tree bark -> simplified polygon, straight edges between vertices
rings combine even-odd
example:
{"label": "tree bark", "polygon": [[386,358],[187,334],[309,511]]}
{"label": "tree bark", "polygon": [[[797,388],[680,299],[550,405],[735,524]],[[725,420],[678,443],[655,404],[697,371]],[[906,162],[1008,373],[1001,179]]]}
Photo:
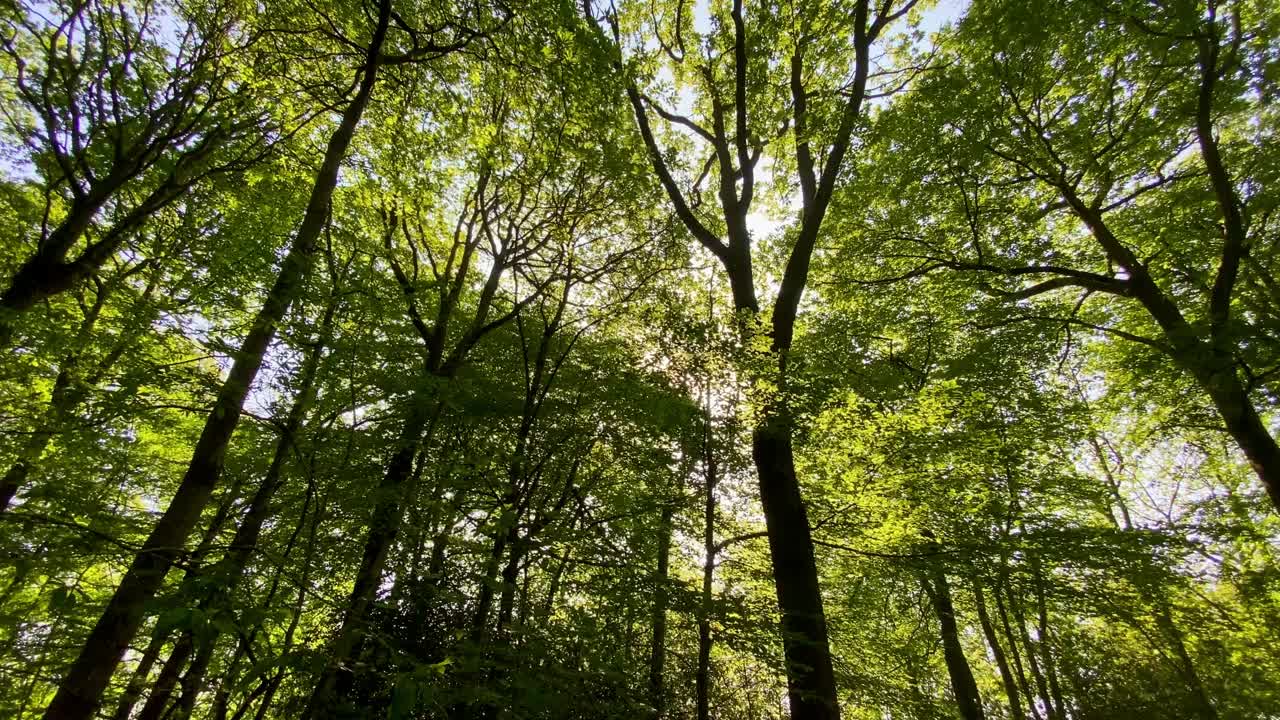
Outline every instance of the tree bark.
{"label": "tree bark", "polygon": [[361,73],[362,77],[357,94],[342,114],[341,122],[331,137],[304,216],[275,281],[242,344],[206,422],[188,468],[171,503],[141,548],[46,710],[45,720],[86,720],[93,715],[125,649],[142,622],[145,603],[156,594],[220,479],[227,449],[242,412],[243,405],[277,327],[300,292],[311,267],[319,236],[326,222],[339,169],[373,89],[383,41],[390,16],[390,0],[383,1]]}
{"label": "tree bark", "polygon": [[775,588],[782,613],[782,625],[792,717],[798,720],[838,720],[839,714],[833,668],[827,638],[827,630],[810,527],[795,471],[792,444],[792,422],[775,410],[752,432],[752,448],[759,479],[760,498],[763,506],[771,553]]}

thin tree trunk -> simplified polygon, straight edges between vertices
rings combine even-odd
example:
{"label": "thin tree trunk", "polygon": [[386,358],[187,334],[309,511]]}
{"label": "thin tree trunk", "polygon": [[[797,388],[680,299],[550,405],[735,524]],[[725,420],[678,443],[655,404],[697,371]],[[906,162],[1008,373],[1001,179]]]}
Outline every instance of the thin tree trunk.
{"label": "thin tree trunk", "polygon": [[997,611],[1005,637],[1009,645],[1009,651],[1013,661],[1017,679],[1023,694],[1028,700],[1032,715],[1035,720],[1041,720],[1042,717],[1037,707],[1034,695],[1024,669],[1019,648],[1019,642],[1013,631],[1007,610],[1002,595],[1001,587],[998,585],[992,589],[992,595],[995,600]]}
{"label": "thin tree trunk", "polygon": [[315,686],[302,717],[307,718],[327,717],[332,710],[331,703],[344,668],[361,642],[364,625],[375,598],[387,558],[399,530],[403,502],[413,471],[414,459],[423,443],[427,442],[443,409],[443,402],[435,401],[433,410],[424,390],[410,399],[412,405],[394,453],[376,492],[376,501],[360,565],[342,623],[329,650],[329,662]]}
{"label": "thin tree trunk", "polygon": [[665,676],[669,566],[674,510],[674,505],[665,497],[660,516],[656,565],[654,576],[654,603],[653,607],[651,648],[648,679],[649,683],[650,701],[654,711],[654,716],[661,720],[665,715]]}
{"label": "thin tree trunk", "polygon": [[278,326],[302,288],[327,217],[341,164],[373,89],[382,46],[390,16],[390,0],[381,0],[378,23],[368,49],[357,94],[344,111],[341,122],[330,139],[305,214],[276,279],[241,346],[204,427],[186,473],[172,501],[135,558],[45,712],[45,720],[88,720],[94,713],[124,651],[142,621],[145,603],[156,594],[221,477],[228,446],[242,412],[243,404]]}
{"label": "thin tree trunk", "polygon": [[1061,690],[1052,646],[1049,640],[1048,616],[1042,569],[1039,560],[1033,559],[1033,563],[1037,609],[1038,639],[1037,645],[1040,650],[1049,686],[1050,696],[1054,704],[1054,714],[1059,718],[1066,718],[1065,704]]}
{"label": "thin tree trunk", "polygon": [[501,591],[499,599],[497,623],[496,628],[498,633],[501,637],[509,629],[514,612],[515,596],[517,590],[519,571],[525,555],[528,538],[522,538],[516,537],[510,545],[511,549],[506,563],[501,574]]}
{"label": "thin tree trunk", "polygon": [[1166,601],[1157,600],[1156,620],[1158,625],[1167,637],[1177,659],[1179,671],[1187,684],[1191,700],[1188,710],[1201,720],[1217,720],[1218,716],[1216,709],[1205,688],[1184,641],[1183,634],[1174,622]]}
{"label": "thin tree trunk", "polygon": [[168,635],[164,632],[153,632],[152,637],[129,681],[113,715],[111,720],[128,720],[137,701],[141,696],[152,668],[159,656]]}
{"label": "thin tree trunk", "polygon": [[975,580],[973,584],[975,603],[981,627],[998,669],[1009,705],[1011,717],[1017,720],[1024,718],[1021,700],[1015,678],[1010,670],[1009,663],[991,621],[981,587]]}
{"label": "thin tree trunk", "polygon": [[33,465],[37,463],[60,428],[64,424],[80,401],[81,393],[74,391],[75,376],[83,347],[90,341],[93,329],[101,314],[110,286],[100,284],[93,303],[86,313],[76,333],[75,348],[63,359],[54,383],[48,408],[39,426],[31,434],[19,452],[17,459],[0,480],[0,513],[6,511],[15,495],[26,483]]}
{"label": "thin tree trunk", "polygon": [[[711,620],[713,605],[713,585],[716,559],[718,552],[715,529],[717,513],[716,489],[719,481],[717,454],[715,450],[714,415],[712,408],[711,383],[708,377],[703,396],[704,418],[702,445],[704,473],[703,514],[703,545],[704,559],[702,571],[701,600],[698,617],[698,652],[696,675],[696,704],[698,720],[710,720],[710,661],[713,642]],[[713,315],[713,305],[709,304],[709,315]]]}
{"label": "thin tree trunk", "polygon": [[183,670],[191,656],[193,649],[192,633],[188,631],[180,634],[150,691],[147,700],[138,716],[138,720],[160,720],[166,708]]}
{"label": "thin tree trunk", "polygon": [[1048,688],[1048,684],[1037,657],[1038,653],[1035,644],[1032,640],[1026,626],[1025,613],[1020,602],[1013,595],[1011,589],[1006,585],[1006,599],[1012,613],[1014,622],[1025,652],[1025,657],[1040,700],[1044,704],[1049,720],[1055,720],[1058,716]]}
{"label": "thin tree trunk", "polygon": [[566,550],[565,554],[557,565],[551,577],[542,613],[543,617],[549,619],[554,611],[555,607],[555,602],[558,596],[563,577],[571,564],[571,558],[570,551]]}
{"label": "thin tree trunk", "polygon": [[960,640],[949,584],[943,571],[938,570],[932,573],[932,579],[925,578],[922,583],[929,597],[939,624],[944,657],[954,697],[963,720],[985,720],[980,694]]}

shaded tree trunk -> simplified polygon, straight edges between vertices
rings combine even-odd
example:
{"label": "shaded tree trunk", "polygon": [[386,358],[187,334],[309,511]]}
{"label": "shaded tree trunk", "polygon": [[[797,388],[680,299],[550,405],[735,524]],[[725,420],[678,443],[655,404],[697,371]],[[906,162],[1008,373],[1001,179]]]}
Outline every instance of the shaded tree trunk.
{"label": "shaded tree trunk", "polygon": [[1058,718],[1056,707],[1050,694],[1047,681],[1038,658],[1038,650],[1027,629],[1025,614],[1021,604],[1006,584],[1005,590],[1006,600],[1010,608],[1019,638],[1025,651],[1024,656],[1039,698],[1046,709],[1048,718],[1054,720]]}
{"label": "shaded tree trunk", "polygon": [[793,425],[785,411],[776,408],[752,433],[752,453],[756,465],[772,560],[775,588],[782,611],[782,628],[792,714],[794,718],[808,720],[835,720],[839,715],[832,662],[827,637],[826,621],[818,579],[814,548],[806,510],[795,471],[792,443]]}
{"label": "shaded tree trunk", "polygon": [[988,646],[996,663],[1010,708],[1010,715],[1014,718],[1020,720],[1025,717],[1016,681],[1010,667],[1009,662],[993,626],[981,587],[975,580],[973,586],[975,603],[981,627]]}
{"label": "shaded tree trunk", "polygon": [[397,446],[376,492],[376,500],[355,582],[337,634],[329,649],[330,660],[318,681],[302,716],[306,718],[328,717],[332,710],[331,703],[347,663],[362,642],[363,627],[376,596],[386,561],[399,530],[403,500],[413,475],[414,459],[423,443],[428,439],[443,409],[443,402],[430,403],[426,391],[418,391],[411,400],[412,406],[401,433]]}
{"label": "shaded tree trunk", "polygon": [[116,710],[112,716],[112,720],[129,720],[135,705],[144,690],[152,668],[159,657],[160,653],[167,638],[167,633],[161,632],[153,632],[151,639],[132,675],[121,697]]}
{"label": "shaded tree trunk", "polygon": [[704,483],[703,506],[703,543],[704,561],[702,570],[701,601],[698,618],[698,648],[696,676],[696,704],[698,720],[710,720],[710,663],[713,640],[711,622],[711,615],[713,608],[713,583],[717,550],[715,528],[717,511],[716,488],[718,484],[718,464],[714,446],[713,417],[711,405],[710,381],[703,399],[705,410],[703,444]]}
{"label": "shaded tree trunk", "polygon": [[992,596],[995,600],[998,616],[1007,642],[1019,685],[1023,694],[1028,700],[1029,708],[1035,720],[1041,720],[1042,717],[1037,707],[1034,694],[1024,668],[1019,647],[1019,642],[1013,631],[1007,610],[1003,598],[1002,588],[998,585],[992,589]]}
{"label": "shaded tree trunk", "polygon": [[64,358],[55,379],[48,408],[39,426],[33,431],[19,451],[17,459],[0,480],[0,513],[6,511],[16,494],[26,483],[32,468],[40,459],[61,427],[70,417],[83,395],[75,389],[75,377],[80,361],[81,349],[90,341],[93,330],[104,306],[111,285],[99,284],[94,302],[89,308],[76,333],[74,349]]}
{"label": "shaded tree trunk", "polygon": [[960,640],[949,583],[944,572],[940,569],[932,572],[932,578],[925,578],[922,583],[931,602],[939,625],[944,657],[954,697],[963,720],[985,720],[980,694]]}
{"label": "shaded tree trunk", "polygon": [[653,608],[651,649],[648,680],[649,684],[650,702],[654,711],[654,716],[660,719],[665,716],[665,685],[664,681],[666,657],[667,613],[669,587],[669,566],[674,508],[671,502],[667,501],[663,505],[660,516],[656,566],[654,574],[654,603]]}

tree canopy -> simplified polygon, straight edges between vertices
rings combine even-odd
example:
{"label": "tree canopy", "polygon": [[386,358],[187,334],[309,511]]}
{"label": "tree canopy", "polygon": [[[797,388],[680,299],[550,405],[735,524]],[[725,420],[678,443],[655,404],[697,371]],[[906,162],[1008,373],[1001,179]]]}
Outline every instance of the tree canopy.
{"label": "tree canopy", "polygon": [[1261,0],[276,0],[15,0],[0,8],[0,646],[0,716],[51,720],[686,719],[1106,720],[1132,717],[1261,720],[1280,709],[1280,227],[1279,7]]}

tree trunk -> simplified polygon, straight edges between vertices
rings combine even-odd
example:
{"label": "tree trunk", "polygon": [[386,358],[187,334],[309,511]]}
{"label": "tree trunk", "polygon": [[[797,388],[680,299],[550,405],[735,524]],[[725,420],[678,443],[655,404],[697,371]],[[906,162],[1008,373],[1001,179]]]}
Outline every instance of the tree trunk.
{"label": "tree trunk", "polygon": [[1029,708],[1034,719],[1041,720],[1041,715],[1037,707],[1034,695],[1024,669],[1019,648],[1019,642],[1013,631],[1007,610],[1005,606],[1000,585],[998,585],[992,589],[992,595],[995,600],[998,615],[1007,642],[1019,685],[1023,695],[1029,700]]}
{"label": "tree trunk", "polygon": [[390,0],[382,0],[378,21],[365,60],[359,89],[330,139],[305,214],[276,279],[241,346],[204,427],[187,471],[172,501],[135,558],[45,712],[45,720],[86,720],[94,714],[120,658],[142,621],[145,603],[156,593],[208,501],[221,476],[227,448],[242,412],[243,404],[278,326],[303,286],[311,266],[318,239],[325,224],[342,161],[371,94],[390,15]]}
{"label": "tree trunk", "polygon": [[664,683],[666,648],[669,565],[674,507],[669,499],[664,499],[660,517],[656,565],[654,576],[654,603],[653,608],[651,649],[648,678],[651,704],[656,718],[662,719],[665,714],[665,687]]}
{"label": "tree trunk", "polygon": [[1238,376],[1232,363],[1231,367],[1208,373],[1200,381],[1205,386],[1229,433],[1244,453],[1250,465],[1264,486],[1275,509],[1280,512],[1280,448],[1263,421]]}
{"label": "tree trunk", "polygon": [[424,435],[429,437],[443,409],[443,402],[431,403],[426,390],[419,390],[410,401],[412,405],[398,441],[398,448],[391,458],[375,495],[376,500],[361,561],[341,625],[329,650],[329,662],[315,686],[302,717],[307,718],[328,717],[332,709],[331,702],[344,668],[361,642],[363,627],[376,596],[388,555],[398,533],[406,489],[413,474],[414,460],[424,441]]}
{"label": "tree trunk", "polygon": [[775,587],[782,616],[783,640],[792,717],[796,720],[839,720],[839,711],[823,605],[818,580],[814,549],[807,514],[795,472],[792,445],[792,424],[785,415],[774,410],[753,431],[753,451],[771,553]]}
{"label": "tree trunk", "polygon": [[975,604],[983,633],[999,671],[1009,705],[1011,717],[1017,720],[1024,718],[1021,700],[1015,678],[1010,670],[1009,663],[991,621],[980,585],[975,581],[973,585]]}
{"label": "tree trunk", "polygon": [[1035,587],[1035,595],[1037,606],[1038,640],[1037,645],[1040,650],[1049,686],[1050,696],[1053,702],[1054,715],[1059,718],[1067,718],[1066,709],[1059,682],[1057,669],[1052,647],[1049,638],[1048,615],[1042,568],[1038,560],[1033,560]]}
{"label": "tree trunk", "polygon": [[161,632],[153,632],[152,637],[129,681],[113,715],[111,720],[129,720],[137,700],[141,697],[151,670],[159,656],[167,637],[167,633]]}
{"label": "tree trunk", "polygon": [[1037,657],[1038,653],[1036,645],[1032,640],[1026,626],[1025,612],[1006,584],[1006,599],[1012,613],[1014,622],[1025,652],[1025,657],[1040,700],[1046,709],[1049,720],[1058,720],[1057,711],[1050,694],[1047,681]]}
{"label": "tree trunk", "polygon": [[716,489],[718,482],[718,465],[714,446],[713,417],[711,409],[710,386],[709,380],[704,398],[705,412],[705,425],[703,439],[703,454],[704,472],[703,541],[704,561],[702,570],[701,603],[698,616],[698,651],[696,675],[696,703],[698,720],[710,720],[710,658],[713,643],[711,621],[715,561],[717,553],[715,527],[717,510]]}
{"label": "tree trunk", "polygon": [[932,580],[925,578],[922,583],[929,597],[939,623],[944,658],[953,692],[961,717],[965,720],[985,720],[980,694],[960,640],[949,584],[944,571],[938,570],[932,573]]}
{"label": "tree trunk", "polygon": [[166,708],[183,670],[191,656],[193,648],[192,634],[188,631],[180,634],[150,691],[148,697],[136,720],[160,720]]}
{"label": "tree trunk", "polygon": [[14,274],[0,298],[0,349],[7,349],[12,342],[13,322],[17,316],[35,306],[41,300],[68,289],[76,282],[62,272],[66,252],[86,233],[98,211],[109,199],[103,193],[93,193],[73,200],[63,221],[41,244],[43,248],[23,263]]}
{"label": "tree trunk", "polygon": [[514,613],[515,599],[518,583],[519,571],[525,555],[528,538],[522,538],[516,537],[510,544],[511,548],[508,559],[503,568],[501,575],[501,588],[496,629],[500,636],[509,629]]}
{"label": "tree trunk", "polygon": [[104,306],[110,286],[100,285],[92,305],[86,313],[76,333],[75,348],[63,359],[54,383],[48,409],[41,423],[29,437],[19,452],[18,457],[0,481],[0,513],[5,512],[18,491],[25,485],[33,465],[37,463],[58,431],[59,427],[67,420],[80,401],[82,395],[74,389],[76,371],[80,363],[82,348],[90,341],[93,329]]}
{"label": "tree trunk", "polygon": [[[200,610],[223,611],[242,578],[257,548],[263,526],[271,516],[271,504],[284,479],[284,467],[290,450],[295,447],[303,425],[317,394],[317,377],[324,350],[330,343],[339,298],[337,289],[333,288],[321,320],[318,335],[309,348],[299,372],[298,393],[287,414],[269,466],[249,506],[225,555],[209,572],[217,580],[216,589],[199,603]],[[204,676],[220,633],[216,627],[210,627],[199,644],[193,644],[191,632],[184,633],[188,658],[194,651],[194,658],[183,680],[183,697],[181,703],[189,711],[203,685]],[[139,720],[159,720],[159,715],[148,716],[145,708]],[[173,691],[171,683],[166,692]]]}

